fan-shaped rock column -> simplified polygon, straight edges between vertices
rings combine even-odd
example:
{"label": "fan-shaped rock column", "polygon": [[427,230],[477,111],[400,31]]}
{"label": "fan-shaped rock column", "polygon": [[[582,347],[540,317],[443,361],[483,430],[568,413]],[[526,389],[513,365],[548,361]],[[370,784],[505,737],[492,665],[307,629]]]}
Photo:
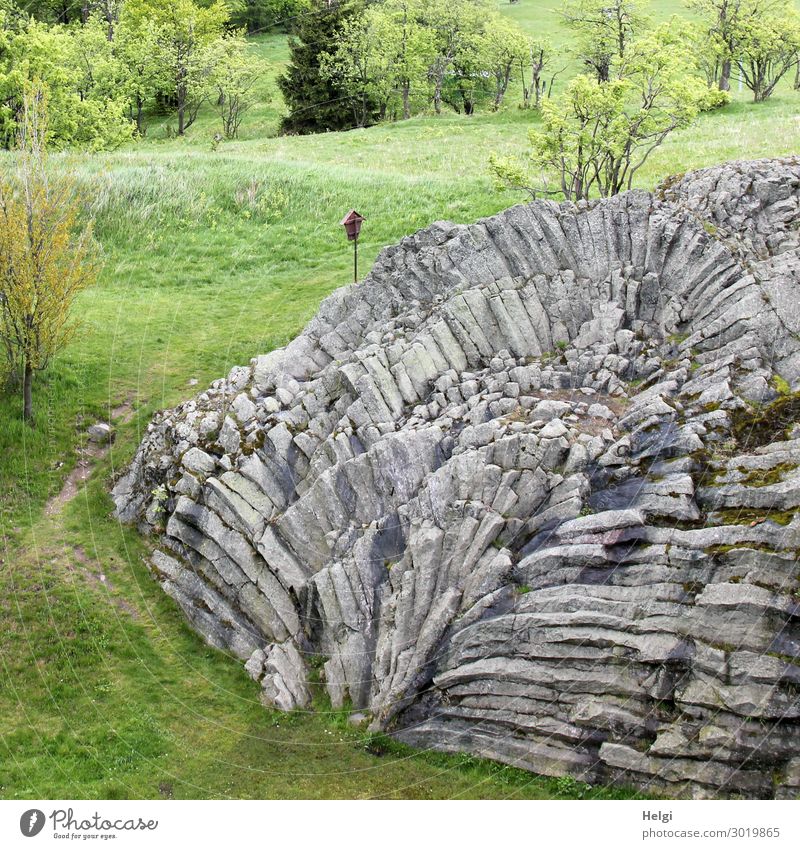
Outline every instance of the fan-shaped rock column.
{"label": "fan-shaped rock column", "polygon": [[207,641],[242,658],[268,704],[287,709],[309,706],[308,659],[324,655],[324,680],[333,703],[369,712],[373,725],[415,745],[475,753],[551,775],[571,774],[590,781],[624,781],[672,795],[796,796],[800,731],[800,583],[798,579],[800,464],[800,162],[790,160],[735,163],[688,175],[651,193],[632,192],[592,204],[531,203],[465,227],[440,222],[383,251],[366,280],[331,294],[302,334],[285,348],[255,359],[189,402],[155,417],[129,470],[113,489],[118,515],[160,538],[152,570]]}

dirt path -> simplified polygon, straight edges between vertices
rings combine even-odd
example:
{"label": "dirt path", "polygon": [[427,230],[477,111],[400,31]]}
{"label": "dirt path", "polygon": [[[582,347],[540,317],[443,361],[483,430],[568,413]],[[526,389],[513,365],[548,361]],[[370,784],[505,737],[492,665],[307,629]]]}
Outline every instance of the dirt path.
{"label": "dirt path", "polygon": [[[110,451],[113,440],[113,431],[110,439],[105,445],[90,441],[85,432],[82,436],[84,442],[78,450],[78,459],[75,467],[66,478],[59,492],[48,500],[44,510],[44,521],[58,528],[58,547],[64,559],[68,571],[94,585],[105,589],[109,600],[118,610],[138,622],[144,621],[141,612],[122,596],[118,592],[105,573],[102,563],[89,555],[83,546],[69,543],[61,535],[62,528],[58,523],[65,505],[76,497],[91,476],[96,466]],[[130,422],[134,415],[133,400],[129,398],[118,406],[110,410],[109,423],[114,427]]]}
{"label": "dirt path", "polygon": [[[87,482],[92,473],[94,465],[108,454],[111,446],[111,442],[104,445],[90,442],[84,434],[85,442],[78,451],[78,460],[75,467],[66,478],[60,492],[48,500],[44,510],[44,516],[52,517],[60,513],[66,503],[74,498],[83,484]],[[110,410],[110,422],[111,426],[128,423],[134,415],[132,398],[128,397],[122,404]]]}

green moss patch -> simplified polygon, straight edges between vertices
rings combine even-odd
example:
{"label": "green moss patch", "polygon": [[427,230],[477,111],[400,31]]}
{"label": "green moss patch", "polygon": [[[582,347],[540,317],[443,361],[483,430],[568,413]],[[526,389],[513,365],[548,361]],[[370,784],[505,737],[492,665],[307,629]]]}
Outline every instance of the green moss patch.
{"label": "green moss patch", "polygon": [[760,408],[735,411],[732,416],[733,432],[739,445],[747,449],[752,449],[786,439],[786,432],[789,427],[800,420],[800,393],[784,394],[773,402]]}

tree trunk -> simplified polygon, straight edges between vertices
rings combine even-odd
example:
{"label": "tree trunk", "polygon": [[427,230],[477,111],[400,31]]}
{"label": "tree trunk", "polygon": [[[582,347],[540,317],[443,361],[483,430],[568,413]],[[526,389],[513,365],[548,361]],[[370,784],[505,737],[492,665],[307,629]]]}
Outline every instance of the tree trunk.
{"label": "tree trunk", "polygon": [[719,90],[724,91],[730,91],[730,79],[732,64],[731,59],[725,59],[722,64],[719,82]]}
{"label": "tree trunk", "polygon": [[187,66],[180,64],[177,75],[177,83],[175,91],[177,101],[178,127],[178,136],[183,136],[187,127],[186,114],[188,95],[188,73]]}
{"label": "tree trunk", "polygon": [[33,377],[33,370],[29,362],[26,361],[24,369],[23,380],[23,417],[26,422],[32,423],[33,419],[32,387]]}
{"label": "tree trunk", "polygon": [[143,99],[137,96],[136,101],[137,110],[136,113],[136,122],[137,134],[142,137],[145,135],[144,120]]}
{"label": "tree trunk", "polygon": [[410,81],[404,81],[402,88],[403,114],[404,121],[411,117],[410,104]]}
{"label": "tree trunk", "polygon": [[522,96],[523,94],[522,107],[525,109],[529,108],[530,104],[530,91],[527,86],[526,81],[526,71],[524,62],[520,59],[520,79],[522,87]]}

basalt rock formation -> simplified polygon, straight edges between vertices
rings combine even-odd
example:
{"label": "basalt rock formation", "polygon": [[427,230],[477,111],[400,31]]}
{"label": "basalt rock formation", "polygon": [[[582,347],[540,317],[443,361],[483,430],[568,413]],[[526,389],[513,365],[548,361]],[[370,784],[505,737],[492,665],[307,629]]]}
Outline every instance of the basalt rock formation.
{"label": "basalt rock formation", "polygon": [[622,781],[666,795],[795,797],[800,787],[800,517],[800,230],[800,159],[728,164],[674,179],[652,194],[634,191],[591,205],[534,201],[469,226],[438,222],[382,252],[366,280],[332,293],[300,336],[284,348],[256,358],[178,408],[156,415],[129,470],[113,489],[119,516],[158,536],[152,571],[207,641],[238,656],[262,687],[263,702],[286,710],[309,705],[309,659],[324,656],[323,679],[334,705],[348,704],[369,715],[372,725],[416,746],[471,752],[551,775],[569,774],[589,782]]}

